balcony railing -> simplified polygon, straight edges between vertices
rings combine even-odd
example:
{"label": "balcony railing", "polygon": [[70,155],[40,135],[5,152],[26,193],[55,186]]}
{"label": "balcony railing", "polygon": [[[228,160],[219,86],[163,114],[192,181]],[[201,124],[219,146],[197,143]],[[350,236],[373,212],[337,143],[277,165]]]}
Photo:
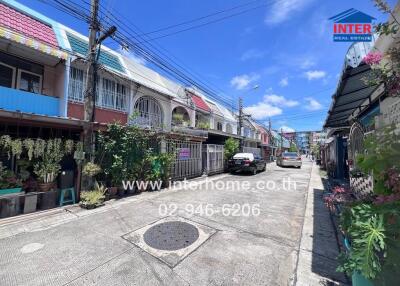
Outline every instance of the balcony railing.
{"label": "balcony railing", "polygon": [[140,111],[136,111],[136,113],[133,119],[131,119],[129,123],[133,125],[136,125],[145,128],[158,129],[162,129],[163,126],[162,121],[162,117],[160,114],[156,114]]}
{"label": "balcony railing", "polygon": [[18,111],[28,113],[33,113],[42,115],[55,116],[60,116],[59,103],[59,98],[38,94],[28,92],[10,88],[0,86],[0,109],[12,111]]}
{"label": "balcony railing", "polygon": [[191,127],[181,126],[177,125],[173,125],[172,127],[172,131],[175,132],[189,135],[201,137],[206,137],[208,136],[208,132],[206,130],[198,129]]}

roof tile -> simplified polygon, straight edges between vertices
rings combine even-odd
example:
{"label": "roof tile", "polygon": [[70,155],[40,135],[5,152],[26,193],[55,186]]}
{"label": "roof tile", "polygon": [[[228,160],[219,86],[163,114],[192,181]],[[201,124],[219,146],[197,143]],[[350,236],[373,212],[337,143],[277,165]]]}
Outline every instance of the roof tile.
{"label": "roof tile", "polygon": [[58,45],[57,39],[52,27],[45,24],[40,21],[35,19],[20,12],[0,2],[0,26],[6,27],[30,38],[43,42],[52,46],[57,47]]}
{"label": "roof tile", "polygon": [[207,104],[201,97],[193,94],[191,94],[192,99],[196,107],[204,111],[209,112],[211,111],[210,107]]}

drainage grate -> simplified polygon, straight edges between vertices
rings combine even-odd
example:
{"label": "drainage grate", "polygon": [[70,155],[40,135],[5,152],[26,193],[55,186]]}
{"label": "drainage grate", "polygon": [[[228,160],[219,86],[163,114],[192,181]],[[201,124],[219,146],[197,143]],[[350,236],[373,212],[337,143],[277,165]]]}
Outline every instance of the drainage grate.
{"label": "drainage grate", "polygon": [[171,221],[158,224],[150,228],[145,232],[143,236],[145,243],[151,247],[159,250],[163,250],[172,251],[180,249],[185,248],[192,244],[197,240],[199,236],[199,232],[197,228],[193,225],[185,222],[179,221]]}

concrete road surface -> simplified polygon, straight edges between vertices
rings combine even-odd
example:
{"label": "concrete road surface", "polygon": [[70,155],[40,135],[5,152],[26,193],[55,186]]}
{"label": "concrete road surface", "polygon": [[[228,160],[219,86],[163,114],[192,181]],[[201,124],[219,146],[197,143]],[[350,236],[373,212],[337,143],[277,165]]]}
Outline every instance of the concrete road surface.
{"label": "concrete road surface", "polygon": [[[74,207],[42,214],[36,214],[0,223],[0,285],[190,285],[288,285],[293,283],[304,217],[307,191],[312,163],[305,158],[302,169],[277,167],[274,163],[269,165],[266,172],[261,172],[254,176],[245,174],[230,175],[226,174],[210,177],[213,181],[206,184],[203,179],[197,179],[192,188],[145,193],[110,203],[103,207],[90,211]],[[151,250],[140,246],[140,232],[166,217],[170,220],[175,217],[206,231],[190,251],[179,250],[175,252]]]}

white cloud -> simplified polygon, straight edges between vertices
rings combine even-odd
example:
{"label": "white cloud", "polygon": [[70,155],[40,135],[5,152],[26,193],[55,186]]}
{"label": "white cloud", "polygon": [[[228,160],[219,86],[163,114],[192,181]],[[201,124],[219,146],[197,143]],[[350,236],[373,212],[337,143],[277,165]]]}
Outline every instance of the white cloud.
{"label": "white cloud", "polygon": [[326,72],[321,70],[311,70],[306,72],[305,71],[305,76],[306,76],[308,80],[320,79],[326,77]]}
{"label": "white cloud", "polygon": [[281,87],[285,87],[288,86],[289,82],[289,81],[288,77],[284,77],[286,78],[282,78],[279,83],[279,84]]}
{"label": "white cloud", "polygon": [[307,69],[315,65],[316,64],[314,59],[309,58],[305,57],[307,58],[300,59],[299,64],[299,65],[301,69]]}
{"label": "white cloud", "polygon": [[244,112],[247,114],[251,115],[254,119],[258,120],[262,120],[267,118],[270,117],[282,114],[282,109],[265,102],[260,102],[258,103],[244,108]]}
{"label": "white cloud", "polygon": [[236,76],[231,79],[230,84],[235,88],[239,90],[241,90],[245,88],[251,83],[259,79],[261,77],[257,74],[253,74],[247,75],[249,74],[244,74],[242,75]]}
{"label": "white cloud", "polygon": [[264,57],[265,56],[265,52],[255,49],[250,49],[243,53],[240,59],[242,60],[240,61],[245,61],[253,59],[259,59]]}
{"label": "white cloud", "polygon": [[305,108],[308,110],[313,111],[319,110],[323,108],[322,104],[320,103],[316,100],[313,98],[309,97],[304,99],[306,100],[308,104]]}
{"label": "white cloud", "polygon": [[263,100],[253,105],[244,108],[244,113],[251,115],[254,119],[258,120],[262,120],[278,115],[282,114],[283,112],[282,108],[287,107],[291,107],[295,106],[299,104],[299,102],[293,100],[287,99],[283,96],[281,96],[274,94],[266,94],[263,98]]}
{"label": "white cloud", "polygon": [[134,61],[139,64],[144,65],[147,63],[145,59],[141,57],[134,54],[135,53],[130,52],[127,50],[120,47],[119,50],[120,53],[126,57]]}
{"label": "white cloud", "polygon": [[293,107],[298,105],[299,103],[298,101],[287,99],[283,96],[281,96],[274,94],[268,94],[264,96],[264,102],[284,107]]}
{"label": "white cloud", "polygon": [[295,129],[292,128],[288,126],[284,125],[285,126],[281,126],[279,129],[279,131],[281,131],[285,133],[291,133],[295,132]]}
{"label": "white cloud", "polygon": [[273,5],[270,11],[267,15],[265,19],[265,23],[268,24],[278,24],[285,21],[286,20],[294,13],[302,10],[303,9],[310,3],[315,0],[276,0]]}

